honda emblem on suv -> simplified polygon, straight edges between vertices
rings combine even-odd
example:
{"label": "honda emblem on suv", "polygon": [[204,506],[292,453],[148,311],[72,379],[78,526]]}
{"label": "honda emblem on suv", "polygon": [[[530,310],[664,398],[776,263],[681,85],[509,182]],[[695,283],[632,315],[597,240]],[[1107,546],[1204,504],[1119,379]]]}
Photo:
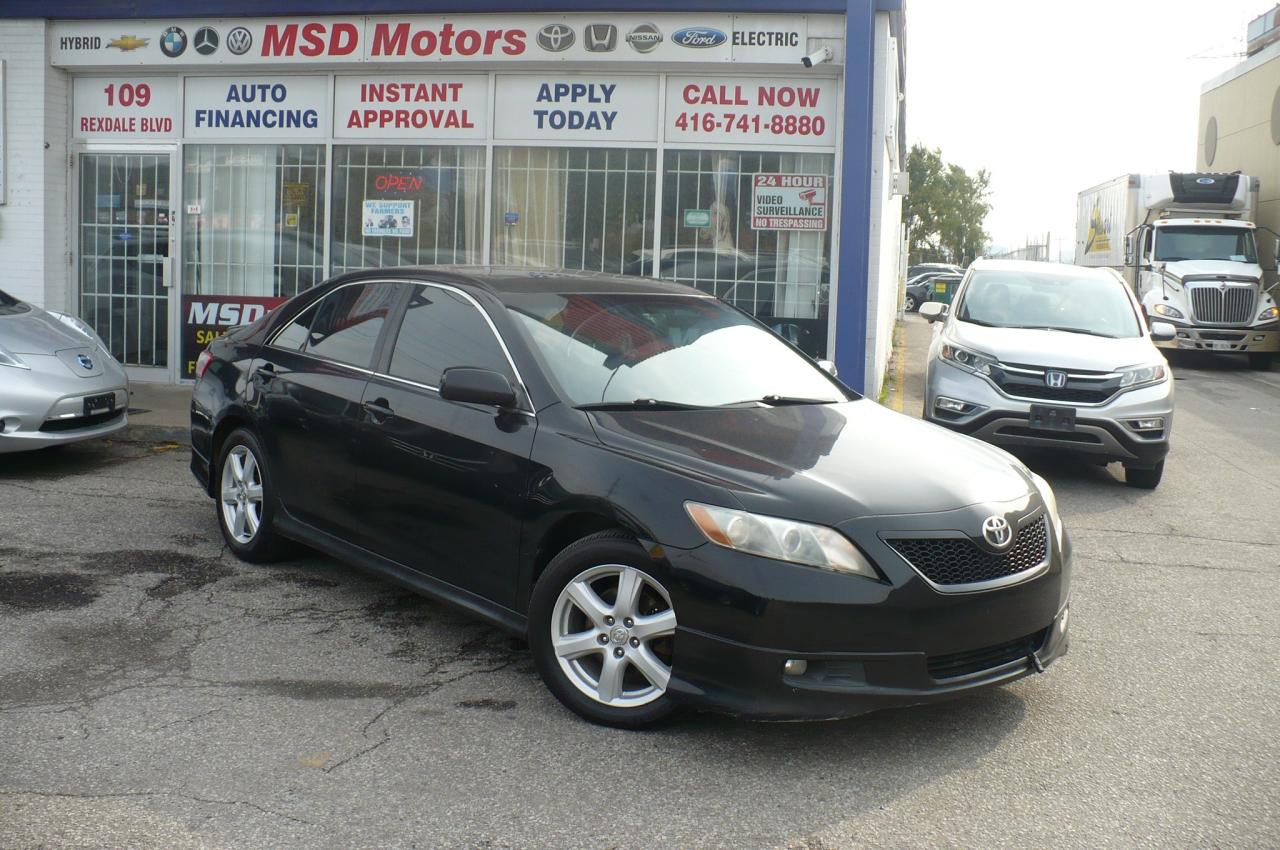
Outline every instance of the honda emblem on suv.
{"label": "honda emblem on suv", "polygon": [[1066,386],[1067,380],[1067,375],[1065,372],[1056,370],[1045,370],[1044,380],[1047,387],[1055,389],[1060,389]]}
{"label": "honda emblem on suv", "polygon": [[584,31],[584,47],[589,52],[611,52],[615,50],[617,41],[617,26],[610,24],[602,24],[598,23],[587,26]]}
{"label": "honda emblem on suv", "polygon": [[1007,520],[999,516],[990,516],[982,523],[982,533],[986,542],[995,550],[1002,551],[1010,547],[1013,541],[1013,529]]}
{"label": "honda emblem on suv", "polygon": [[573,45],[575,38],[573,29],[563,24],[555,23],[544,26],[535,37],[539,46],[549,52],[563,52]]}

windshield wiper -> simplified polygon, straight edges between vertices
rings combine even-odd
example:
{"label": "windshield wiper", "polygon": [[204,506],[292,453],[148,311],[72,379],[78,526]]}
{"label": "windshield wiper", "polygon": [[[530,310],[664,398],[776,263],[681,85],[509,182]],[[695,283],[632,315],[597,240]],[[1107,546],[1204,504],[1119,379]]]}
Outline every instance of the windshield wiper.
{"label": "windshield wiper", "polygon": [[974,318],[972,318],[965,316],[960,316],[959,321],[986,327],[997,327],[1001,326],[996,323]]}
{"label": "windshield wiper", "polygon": [[666,411],[711,409],[705,406],[651,398],[640,398],[630,401],[599,402],[577,405],[575,409],[587,411],[620,411],[645,410]]}
{"label": "windshield wiper", "polygon": [[1084,328],[1053,326],[1027,325],[1012,325],[1007,327],[1019,329],[1028,329],[1058,331],[1096,336],[1110,338],[1116,338],[1115,335],[1092,330]]}
{"label": "windshield wiper", "polygon": [[731,407],[760,403],[770,406],[833,404],[838,403],[837,399],[786,396],[775,394],[769,394],[757,399],[746,400],[722,406]]}

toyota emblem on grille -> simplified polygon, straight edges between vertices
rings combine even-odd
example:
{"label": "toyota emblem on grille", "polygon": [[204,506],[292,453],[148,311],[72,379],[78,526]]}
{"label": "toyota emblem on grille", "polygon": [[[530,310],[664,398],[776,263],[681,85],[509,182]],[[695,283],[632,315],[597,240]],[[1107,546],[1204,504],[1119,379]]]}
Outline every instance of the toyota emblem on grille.
{"label": "toyota emblem on grille", "polygon": [[994,549],[1000,551],[1008,549],[1013,541],[1013,529],[1007,520],[999,516],[990,516],[982,523],[982,533],[985,541]]}
{"label": "toyota emblem on grille", "polygon": [[1067,380],[1067,373],[1056,370],[1045,370],[1044,380],[1047,387],[1055,389],[1060,389],[1066,386]]}

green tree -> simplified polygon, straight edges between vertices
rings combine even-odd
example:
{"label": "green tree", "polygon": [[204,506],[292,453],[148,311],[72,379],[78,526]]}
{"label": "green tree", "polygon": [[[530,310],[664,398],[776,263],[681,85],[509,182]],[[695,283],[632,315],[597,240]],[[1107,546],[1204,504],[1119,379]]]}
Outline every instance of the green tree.
{"label": "green tree", "polygon": [[908,251],[911,262],[951,262],[967,266],[987,244],[989,238],[982,225],[991,208],[987,200],[990,193],[990,174],[984,169],[971,176],[960,166],[945,162],[939,149],[930,150],[916,143],[908,155],[909,193],[904,202],[904,218],[908,227]]}

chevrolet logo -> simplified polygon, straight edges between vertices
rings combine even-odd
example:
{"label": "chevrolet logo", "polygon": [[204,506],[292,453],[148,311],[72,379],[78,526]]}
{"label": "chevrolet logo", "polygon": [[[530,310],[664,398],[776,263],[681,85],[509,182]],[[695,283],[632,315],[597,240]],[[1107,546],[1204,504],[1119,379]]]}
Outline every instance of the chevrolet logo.
{"label": "chevrolet logo", "polygon": [[131,35],[125,35],[109,42],[106,47],[111,47],[119,49],[126,52],[135,50],[148,45],[150,39],[146,38],[141,38]]}

